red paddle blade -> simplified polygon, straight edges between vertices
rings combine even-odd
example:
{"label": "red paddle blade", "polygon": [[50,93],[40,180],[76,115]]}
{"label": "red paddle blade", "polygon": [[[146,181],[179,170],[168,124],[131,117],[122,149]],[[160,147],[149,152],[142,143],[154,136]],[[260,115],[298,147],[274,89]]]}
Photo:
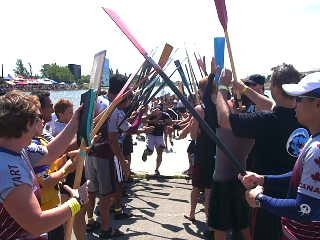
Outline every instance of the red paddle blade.
{"label": "red paddle blade", "polygon": [[148,55],[146,51],[135,38],[130,31],[126,25],[118,15],[118,14],[111,9],[105,8],[103,8],[103,9],[115,23],[127,37],[134,45],[138,49],[141,54],[145,56]]}
{"label": "red paddle blade", "polygon": [[226,7],[225,2],[225,0],[214,0],[215,2],[216,8],[218,15],[219,20],[222,26],[225,31],[227,30],[228,19]]}

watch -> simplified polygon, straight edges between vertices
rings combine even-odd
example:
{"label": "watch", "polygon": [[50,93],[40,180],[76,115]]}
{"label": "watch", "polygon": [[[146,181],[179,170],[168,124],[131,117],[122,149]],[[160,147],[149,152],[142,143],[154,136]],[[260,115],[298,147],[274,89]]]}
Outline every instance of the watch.
{"label": "watch", "polygon": [[262,193],[258,193],[260,194],[257,194],[255,198],[255,202],[258,208],[259,207],[260,208],[262,204],[262,198],[263,194]]}
{"label": "watch", "polygon": [[229,87],[226,85],[222,85],[222,84],[218,86],[218,90],[222,90],[229,91]]}

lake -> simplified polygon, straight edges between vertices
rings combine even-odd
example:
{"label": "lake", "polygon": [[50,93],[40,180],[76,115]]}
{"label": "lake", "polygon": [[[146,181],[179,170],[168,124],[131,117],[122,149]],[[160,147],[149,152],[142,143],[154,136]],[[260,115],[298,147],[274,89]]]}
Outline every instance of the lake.
{"label": "lake", "polygon": [[[76,107],[80,105],[81,94],[85,92],[87,90],[70,90],[66,91],[50,91],[50,96],[53,103],[54,105],[59,99],[64,98],[68,99],[73,102]],[[172,94],[171,90],[167,86],[156,95],[159,96],[169,93]],[[271,94],[270,90],[266,90],[265,93],[267,95],[271,98]]]}
{"label": "lake", "polygon": [[[59,99],[64,98],[65,98],[73,102],[76,107],[80,105],[81,94],[85,92],[87,90],[68,90],[64,91],[50,91],[50,97],[54,105]],[[158,96],[166,95],[165,94],[170,92],[172,95],[172,93],[169,87],[165,86],[157,95]],[[155,88],[154,92],[156,90]]]}

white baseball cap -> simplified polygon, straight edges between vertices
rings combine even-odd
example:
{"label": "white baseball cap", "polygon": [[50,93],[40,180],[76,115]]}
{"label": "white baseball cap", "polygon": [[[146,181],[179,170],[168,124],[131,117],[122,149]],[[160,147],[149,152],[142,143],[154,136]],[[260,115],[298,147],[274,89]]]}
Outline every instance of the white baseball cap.
{"label": "white baseball cap", "polygon": [[318,94],[320,99],[320,72],[316,72],[314,73],[308,74],[308,75],[301,79],[299,83],[295,84],[284,84],[283,83],[282,88],[288,95],[293,96],[299,96],[304,95],[308,93],[312,92],[317,89],[319,89],[316,94],[317,96]]}

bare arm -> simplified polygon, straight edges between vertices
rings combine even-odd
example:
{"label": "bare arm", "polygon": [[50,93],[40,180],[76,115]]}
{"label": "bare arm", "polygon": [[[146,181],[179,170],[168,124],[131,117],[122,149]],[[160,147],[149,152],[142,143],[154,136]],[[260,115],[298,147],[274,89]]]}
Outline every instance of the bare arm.
{"label": "bare arm", "polygon": [[218,123],[220,127],[228,129],[231,129],[230,121],[229,120],[230,110],[228,105],[225,99],[226,99],[226,94],[228,93],[224,90],[220,91],[219,90],[217,94],[216,105],[218,119]]}
{"label": "bare arm", "polygon": [[242,82],[238,81],[240,82],[235,82],[233,83],[233,87],[241,93],[249,98],[252,102],[256,104],[257,108],[260,110],[272,110],[272,109],[275,104],[272,100],[265,96],[255,91],[251,88],[247,86]]}
{"label": "bare arm", "polygon": [[[192,117],[190,125],[190,134],[192,139],[196,139],[198,135],[200,130],[198,121],[193,117]],[[202,119],[204,119],[204,112],[201,106],[199,105],[198,104],[195,108],[196,112],[199,114]]]}
{"label": "bare arm", "polygon": [[115,132],[109,132],[108,135],[108,140],[109,140],[112,151],[117,158],[120,162],[121,166],[125,173],[128,173],[129,169],[127,169],[127,165],[126,160],[119,143],[118,141],[119,137],[119,133]]}
{"label": "bare arm", "polygon": [[55,186],[61,180],[69,173],[73,171],[75,168],[75,163],[74,163],[70,160],[68,160],[60,169],[55,172],[52,173],[40,183],[41,185],[42,186],[46,188]]}
{"label": "bare arm", "polygon": [[179,137],[179,139],[183,139],[186,138],[186,137],[190,131],[191,122],[189,122],[181,131]]}
{"label": "bare arm", "polygon": [[78,108],[75,112],[72,118],[63,131],[58,134],[54,139],[54,140],[50,142],[47,146],[48,152],[48,154],[41,159],[42,164],[47,164],[49,165],[65,152],[69,146],[69,145],[73,139],[77,131],[79,122],[79,116],[80,108]]}
{"label": "bare arm", "polygon": [[26,184],[22,184],[14,189],[7,197],[4,202],[4,207],[20,226],[33,235],[38,236],[43,233],[47,232],[66,222],[71,216],[71,212],[70,208],[66,205],[62,205],[58,207],[46,211],[42,211],[39,204],[37,199],[32,190],[31,186]]}

